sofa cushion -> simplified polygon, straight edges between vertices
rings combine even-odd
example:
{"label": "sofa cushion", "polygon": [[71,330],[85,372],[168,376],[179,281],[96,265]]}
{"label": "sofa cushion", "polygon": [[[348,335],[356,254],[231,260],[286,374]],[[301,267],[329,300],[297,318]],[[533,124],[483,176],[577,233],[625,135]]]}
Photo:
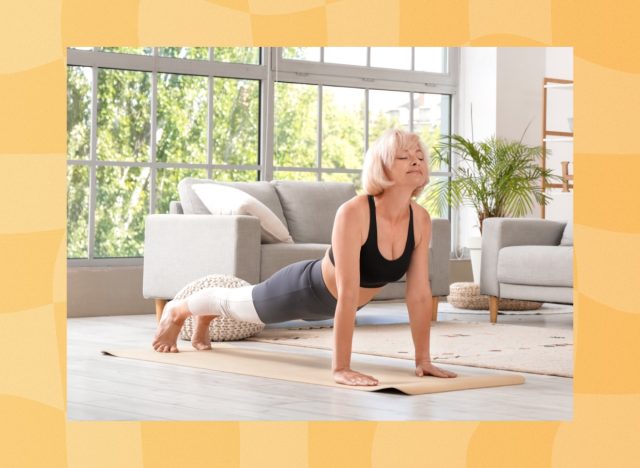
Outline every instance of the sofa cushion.
{"label": "sofa cushion", "polygon": [[330,243],[335,215],[339,206],[356,195],[355,189],[352,183],[334,182],[275,181],[271,181],[274,185],[283,209],[291,235],[296,243]]}
{"label": "sofa cushion", "polygon": [[560,244],[560,245],[565,246],[573,246],[573,221],[571,220],[569,221],[568,221],[564,229],[562,238]]}
{"label": "sofa cushion", "polygon": [[190,178],[186,178],[179,181],[178,188],[181,203],[184,214],[211,214],[190,186],[194,184],[202,184],[206,183],[230,186],[241,190],[256,198],[274,212],[274,213],[286,227],[287,223],[277,194],[273,185],[268,182],[259,181],[253,182],[220,182],[209,179]]}
{"label": "sofa cushion", "polygon": [[540,286],[573,287],[573,246],[550,246],[526,245],[524,246],[512,246],[501,248],[498,255],[497,276],[498,282],[503,283]]}
{"label": "sofa cushion", "polygon": [[266,280],[277,271],[290,264],[300,261],[322,258],[329,246],[328,244],[307,243],[299,244],[264,244],[261,246],[260,271],[260,281]]}
{"label": "sofa cushion", "polygon": [[193,184],[191,187],[211,214],[222,215],[249,215],[257,217],[260,222],[262,243],[275,243],[279,242],[294,243],[286,227],[268,207],[254,197],[243,191],[230,186],[204,183],[205,184]]}

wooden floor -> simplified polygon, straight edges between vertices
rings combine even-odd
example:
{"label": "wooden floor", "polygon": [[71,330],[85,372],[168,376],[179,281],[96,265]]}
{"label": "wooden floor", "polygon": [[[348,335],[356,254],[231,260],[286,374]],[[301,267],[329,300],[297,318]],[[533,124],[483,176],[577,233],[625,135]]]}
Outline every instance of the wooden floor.
{"label": "wooden floor", "polygon": [[[366,392],[146,362],[101,355],[103,349],[150,346],[155,329],[155,315],[136,315],[68,319],[68,370],[67,374],[68,418],[74,420],[415,420],[571,420],[573,413],[573,379],[522,373],[527,382],[521,385],[408,396],[396,391]],[[373,303],[359,311],[357,324],[407,323],[405,304]],[[572,314],[548,315],[499,315],[498,322],[537,327],[572,328]],[[489,321],[488,315],[472,315],[440,312],[438,320]],[[279,345],[241,341],[243,346],[267,349]],[[481,375],[489,370],[464,366],[465,373]],[[291,348],[291,351],[313,355],[329,351]],[[307,323],[300,321],[269,326],[281,327]],[[462,366],[438,364],[443,368],[455,371]],[[179,340],[179,347],[188,348],[190,343]]]}

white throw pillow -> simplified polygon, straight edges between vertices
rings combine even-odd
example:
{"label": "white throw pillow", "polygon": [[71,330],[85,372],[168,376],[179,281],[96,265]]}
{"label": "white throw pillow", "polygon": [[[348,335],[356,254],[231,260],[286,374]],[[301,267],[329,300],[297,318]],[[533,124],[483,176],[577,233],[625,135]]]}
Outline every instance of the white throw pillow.
{"label": "white throw pillow", "polygon": [[573,246],[573,220],[569,220],[565,226],[561,240],[560,245],[567,246]]}
{"label": "white throw pillow", "polygon": [[251,215],[256,217],[260,220],[261,232],[261,242],[266,243],[294,243],[287,228],[270,209],[256,198],[241,190],[227,186],[207,183],[209,184],[195,184],[191,187],[212,215]]}

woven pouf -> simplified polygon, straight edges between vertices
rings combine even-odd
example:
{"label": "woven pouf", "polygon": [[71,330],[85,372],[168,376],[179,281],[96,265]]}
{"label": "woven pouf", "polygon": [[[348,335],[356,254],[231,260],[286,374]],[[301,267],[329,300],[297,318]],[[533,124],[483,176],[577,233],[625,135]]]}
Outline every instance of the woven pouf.
{"label": "woven pouf", "polygon": [[[264,329],[265,325],[247,322],[237,321],[227,317],[221,316],[211,321],[209,328],[211,340],[215,342],[240,340],[249,337],[258,333]],[[188,284],[177,293],[174,299],[184,299],[196,292],[206,288],[215,287],[236,288],[250,285],[249,283],[232,275],[214,274],[196,280]],[[183,340],[190,340],[193,332],[193,317],[188,317],[185,322],[181,331],[180,336]]]}
{"label": "woven pouf", "polygon": [[[467,282],[458,282],[450,285],[450,295],[446,297],[448,302],[456,308],[479,310],[489,310],[489,295],[480,295],[480,288],[478,284]],[[498,306],[498,310],[533,310],[538,309],[542,306],[541,302],[500,298]]]}

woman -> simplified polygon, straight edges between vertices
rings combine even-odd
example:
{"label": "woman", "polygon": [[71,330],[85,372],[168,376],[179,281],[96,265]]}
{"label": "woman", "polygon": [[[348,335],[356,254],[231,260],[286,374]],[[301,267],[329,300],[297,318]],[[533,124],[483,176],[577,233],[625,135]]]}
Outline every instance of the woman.
{"label": "woman", "polygon": [[415,350],[416,376],[456,377],[455,373],[438,368],[430,363],[429,340],[432,307],[428,268],[428,256],[431,233],[430,213],[411,199],[420,193],[429,181],[427,151],[417,134],[395,129],[386,131],[367,151],[362,174],[363,186],[367,194],[356,196],[339,207],[334,222],[331,245],[322,259],[297,262],[282,269],[258,285],[238,288],[210,288],[197,292],[182,301],[170,301],[163,312],[153,344],[157,352],[177,352],[177,338],[184,320],[191,315],[195,316],[192,344],[198,350],[211,349],[208,325],[216,316],[225,315],[235,319],[257,323],[272,323],[296,319],[316,320],[334,318],[334,340],[332,370],[335,382],[348,385],[378,385],[377,378],[350,369],[350,361],[356,311],[371,301],[386,283],[400,279],[406,272],[406,298]]}

